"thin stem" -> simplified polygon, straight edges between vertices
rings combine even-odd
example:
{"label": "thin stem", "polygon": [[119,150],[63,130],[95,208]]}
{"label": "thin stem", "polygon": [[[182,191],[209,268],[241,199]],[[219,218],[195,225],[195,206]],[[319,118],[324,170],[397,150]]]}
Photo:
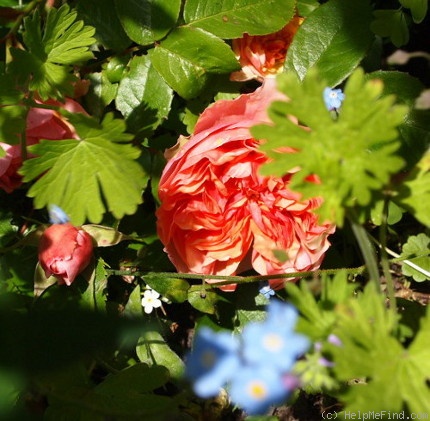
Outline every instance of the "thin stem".
{"label": "thin stem", "polygon": [[389,300],[390,307],[394,313],[397,313],[396,301],[394,287],[394,283],[390,271],[388,256],[386,251],[387,239],[387,228],[388,224],[387,222],[388,214],[389,198],[386,197],[384,201],[381,224],[380,229],[380,233],[379,238],[381,246],[381,264],[385,279],[387,287],[387,292]]}
{"label": "thin stem", "polygon": [[229,276],[188,273],[164,272],[148,272],[132,270],[116,270],[106,269],[107,275],[130,275],[143,277],[153,277],[182,279],[205,280],[209,279],[214,280],[220,280],[215,284],[205,284],[205,288],[215,288],[221,286],[229,285],[233,283],[241,284],[264,281],[275,279],[303,278],[305,277],[325,274],[332,275],[342,271],[348,274],[361,274],[367,269],[364,265],[356,268],[328,269],[324,269],[313,271],[278,274],[266,275],[244,276]]}

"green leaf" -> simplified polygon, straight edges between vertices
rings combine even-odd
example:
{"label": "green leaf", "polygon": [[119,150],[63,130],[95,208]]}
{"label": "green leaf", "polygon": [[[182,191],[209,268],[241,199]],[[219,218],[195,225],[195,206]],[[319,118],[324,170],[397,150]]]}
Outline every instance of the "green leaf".
{"label": "green leaf", "polygon": [[132,40],[141,45],[149,45],[163,38],[175,25],[178,18],[181,4],[181,0],[143,0],[139,1],[133,0],[115,0],[116,11],[125,31]]}
{"label": "green leaf", "polygon": [[[407,242],[402,247],[402,253],[400,257],[406,259],[410,262],[421,268],[428,273],[430,273],[430,239],[425,233],[421,233],[416,236],[410,236]],[[429,280],[430,277],[425,275],[424,273],[415,269],[408,264],[404,263],[402,266],[402,273],[406,276],[411,276],[415,281],[419,282]]]}
{"label": "green leaf", "polygon": [[[44,52],[50,62],[68,65],[84,62],[92,58],[93,56],[88,47],[96,41],[93,37],[95,29],[89,26],[85,26],[83,21],[77,20],[77,12],[64,5],[58,9],[52,8],[49,10],[46,23],[44,28],[43,39]],[[29,42],[32,32],[25,32],[24,39],[26,44]],[[38,20],[34,18],[33,23],[36,24]]]}
{"label": "green leaf", "polygon": [[144,278],[145,283],[149,285],[153,289],[159,293],[163,296],[174,302],[180,303],[185,301],[188,295],[188,291],[190,287],[189,283],[186,280],[174,278],[164,278],[156,274],[152,275],[146,275]]}
{"label": "green leaf", "polygon": [[111,103],[115,99],[118,89],[118,84],[110,82],[105,72],[104,71],[91,73],[86,77],[90,82],[88,94],[85,97],[85,107],[94,117],[101,117],[104,113],[105,107]]}
{"label": "green leaf", "polygon": [[41,30],[41,19],[38,10],[24,20],[25,29],[23,39],[28,50],[11,49],[13,60],[9,68],[9,73],[18,75],[22,83],[28,82],[29,88],[38,92],[42,99],[55,98],[62,98],[64,94],[72,96],[73,88],[71,84],[75,79],[72,73],[72,66],[90,60],[94,56],[88,47],[96,41],[93,37],[95,30],[89,26],[85,26],[83,21],[77,20],[77,12],[70,9],[66,4],[58,9],[54,8],[49,9],[44,31]]}
{"label": "green leaf", "polygon": [[173,96],[173,92],[160,75],[155,69],[148,56],[135,56],[129,63],[129,71],[123,77],[120,83],[115,101],[117,108],[123,115],[126,119],[127,125],[130,130],[136,133],[140,132],[149,133],[156,129],[169,114]]}
{"label": "green leaf", "polygon": [[261,35],[275,32],[281,29],[293,16],[294,12],[295,2],[290,0],[279,1],[277,0],[222,0],[218,1],[208,0],[187,0],[184,9],[184,15],[185,23],[191,26],[203,29],[225,39],[229,39],[242,37],[245,32],[251,35]]}
{"label": "green leaf", "polygon": [[[0,107],[0,141],[6,143],[11,144],[15,144],[19,143],[25,128],[25,123],[26,111],[25,107],[18,105],[5,105]],[[0,147],[0,157],[4,156],[4,150]]]}
{"label": "green leaf", "polygon": [[86,231],[93,239],[98,247],[107,247],[112,246],[118,244],[123,241],[131,238],[113,228],[100,225],[90,224],[82,225],[82,229]]}
{"label": "green leaf", "polygon": [[423,157],[411,171],[398,188],[398,195],[392,199],[400,206],[406,209],[420,222],[430,228],[430,214],[428,210],[428,205],[430,198],[430,151],[423,156]]}
{"label": "green leaf", "polygon": [[107,280],[108,276],[106,270],[105,271],[106,264],[103,259],[99,258],[96,265],[94,272],[88,279],[88,287],[82,295],[82,299],[85,304],[87,304],[88,308],[92,310],[101,312],[105,314],[107,294]]}
{"label": "green leaf", "polygon": [[365,75],[366,80],[369,79],[378,79],[383,81],[383,94],[388,95],[395,94],[398,101],[413,106],[416,98],[424,88],[424,86],[420,80],[404,72],[396,71],[374,71],[376,72],[369,73]]}
{"label": "green leaf", "polygon": [[311,13],[317,8],[320,6],[318,0],[298,0],[297,3],[297,7],[298,13],[300,16],[307,17]]}
{"label": "green leaf", "polygon": [[407,44],[409,40],[409,31],[405,15],[400,9],[392,9],[388,10],[377,10],[373,12],[375,19],[371,25],[371,29],[378,35],[382,37],[389,37],[392,43],[397,47]]}
{"label": "green leaf", "polygon": [[[396,127],[402,123],[406,112],[406,107],[394,104],[394,96],[381,97],[382,85],[380,81],[364,81],[363,70],[357,69],[349,79],[345,88],[345,98],[338,119],[332,119],[323,102],[323,91],[327,84],[312,70],[302,84],[291,74],[279,75],[278,88],[290,98],[290,102],[275,102],[268,111],[274,125],[264,125],[253,127],[251,131],[256,138],[268,139],[261,147],[273,160],[260,169],[263,174],[282,175],[298,166],[301,169],[292,176],[291,189],[302,193],[305,198],[322,197],[324,202],[317,211],[323,220],[329,220],[342,227],[345,207],[366,206],[371,203],[373,192],[379,190],[390,181],[390,176],[402,168],[405,162],[395,153],[400,146]],[[305,130],[286,117],[286,115],[293,115],[310,130]],[[282,153],[275,149],[287,146],[296,149],[295,153]],[[319,177],[320,183],[309,182],[307,178],[315,174]]]}
{"label": "green leaf", "polygon": [[[4,74],[0,74],[0,141],[10,144],[18,144],[21,138],[21,135],[25,128],[25,122],[27,109],[20,104],[24,97],[24,94],[16,88],[12,75]],[[0,158],[2,155],[2,148],[0,148]]]}
{"label": "green leaf", "polygon": [[95,28],[95,37],[107,48],[119,52],[125,50],[132,42],[125,32],[122,26],[116,9],[114,0],[104,0],[101,2],[98,0],[79,0],[77,6],[78,15],[88,24]]}
{"label": "green leaf", "polygon": [[216,314],[216,305],[219,300],[219,296],[213,291],[206,291],[200,286],[192,286],[188,292],[188,300],[191,305],[198,310],[204,313],[211,314]]}
{"label": "green leaf", "polygon": [[373,36],[368,26],[371,20],[371,11],[368,0],[332,0],[317,8],[303,23],[295,36],[287,54],[286,69],[295,72],[302,81],[311,68],[317,66],[321,75],[326,81],[328,86],[335,86],[341,82],[356,68],[367,52],[373,40]]}
{"label": "green leaf", "polygon": [[[29,246],[31,247],[20,247],[10,251],[7,253],[0,255],[0,281],[5,289],[2,291],[9,290],[15,291],[18,289],[22,297],[27,296],[34,297],[34,272],[38,261],[36,248]],[[8,235],[7,238],[12,239]]]}
{"label": "green leaf", "polygon": [[135,212],[138,204],[142,202],[141,193],[148,180],[139,164],[135,161],[140,154],[138,149],[124,142],[130,140],[130,135],[124,134],[124,122],[113,118],[112,114],[107,114],[101,124],[82,114],[69,114],[68,116],[80,137],[80,140],[43,141],[31,147],[31,152],[38,156],[25,162],[21,170],[26,182],[37,179],[27,194],[34,199],[35,208],[41,208],[53,203],[61,207],[70,217],[73,224],[82,225],[86,219],[94,223],[100,222],[105,212],[109,211],[118,219]]}
{"label": "green leaf", "polygon": [[34,273],[34,297],[38,297],[43,294],[45,290],[58,282],[58,279],[52,275],[53,276],[46,277],[45,273],[41,266],[39,262],[37,262]]}
{"label": "green leaf", "polygon": [[4,418],[12,418],[12,412],[15,407],[16,410],[16,404],[22,392],[25,388],[25,379],[19,374],[13,371],[6,369],[0,369],[0,412]]}
{"label": "green leaf", "polygon": [[[388,209],[387,222],[389,225],[393,225],[400,221],[403,215],[404,210],[398,206],[395,202],[389,200]],[[382,225],[384,206],[384,200],[378,200],[374,205],[371,210],[370,215],[372,223],[378,226]]]}
{"label": "green leaf", "polygon": [[288,298],[297,308],[300,312],[301,316],[298,322],[298,330],[310,337],[315,341],[325,340],[332,331],[336,320],[336,316],[332,310],[337,306],[340,306],[352,297],[355,285],[348,283],[345,272],[341,271],[332,277],[323,276],[322,281],[322,287],[321,296],[318,300],[312,292],[307,282],[303,281],[299,284],[291,283],[286,283],[285,288],[288,294]]}
{"label": "green leaf", "polygon": [[366,384],[352,385],[347,388],[341,399],[346,405],[345,412],[370,411],[389,411],[398,412],[406,408],[412,413],[422,411],[426,406],[430,397],[430,392],[427,385],[430,371],[430,351],[428,345],[430,341],[430,314],[429,310],[421,323],[420,329],[415,339],[407,350],[392,336],[391,331],[393,326],[388,317],[391,313],[380,299],[378,304],[375,299],[379,295],[373,290],[373,298],[366,293],[338,314],[340,331],[336,333],[342,341],[342,347],[333,347],[334,363],[334,370],[340,381],[361,378],[368,378]]}
{"label": "green leaf", "polygon": [[415,23],[421,23],[424,19],[427,13],[428,9],[428,0],[399,0],[402,6],[406,8],[410,8],[412,16]]}
{"label": "green leaf", "polygon": [[96,393],[105,395],[116,396],[119,394],[124,393],[128,394],[131,390],[135,393],[147,393],[162,386],[167,382],[169,378],[167,370],[163,367],[157,366],[148,367],[146,364],[140,363],[127,368],[115,374],[110,375],[94,389]]}
{"label": "green leaf", "polygon": [[150,366],[162,366],[168,369],[172,378],[177,379],[181,378],[184,370],[184,363],[180,358],[168,345],[160,333],[153,330],[147,330],[140,339],[136,351],[139,360]]}
{"label": "green leaf", "polygon": [[198,28],[186,27],[181,27],[170,33],[168,38],[161,42],[151,51],[150,58],[152,63],[155,68],[165,80],[178,94],[187,99],[197,96],[202,90],[208,79],[208,74],[213,73],[217,74],[228,73],[240,67],[230,47],[219,38]]}
{"label": "green leaf", "polygon": [[128,298],[124,312],[124,314],[127,318],[132,319],[142,320],[143,311],[141,301],[142,297],[140,285],[134,287],[131,293],[129,293]]}
{"label": "green leaf", "polygon": [[379,79],[383,81],[384,86],[383,91],[383,95],[395,95],[398,102],[407,105],[410,109],[399,129],[402,139],[401,147],[398,154],[403,157],[407,163],[406,169],[409,169],[417,163],[430,145],[430,111],[426,110],[418,110],[414,107],[416,99],[424,89],[424,86],[419,79],[415,78],[404,72],[394,71],[376,71],[366,75],[366,79]]}

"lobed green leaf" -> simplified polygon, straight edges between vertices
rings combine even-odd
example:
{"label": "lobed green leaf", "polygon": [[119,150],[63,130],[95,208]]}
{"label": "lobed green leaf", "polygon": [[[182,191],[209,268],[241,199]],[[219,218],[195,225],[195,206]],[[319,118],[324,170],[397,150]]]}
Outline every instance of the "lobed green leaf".
{"label": "lobed green leaf", "polygon": [[397,194],[393,199],[398,205],[408,210],[419,222],[428,227],[430,227],[430,215],[428,209],[428,205],[430,198],[430,153],[426,153],[413,169],[409,173],[400,186],[399,184]]}
{"label": "lobed green leaf", "polygon": [[[352,301],[349,306],[339,313],[339,329],[336,333],[342,342],[342,347],[333,347],[334,361],[334,372],[341,381],[363,378],[367,380],[365,384],[356,385],[352,384],[346,389],[341,398],[346,405],[345,411],[400,411],[405,408],[412,412],[422,411],[430,397],[430,392],[426,384],[428,380],[430,353],[428,346],[430,339],[429,326],[430,312],[422,319],[420,330],[412,344],[406,349],[392,336],[393,318],[388,317],[393,314],[387,310],[380,296],[368,285],[363,295]],[[381,390],[385,390],[383,394],[377,393]]]}
{"label": "lobed green leaf", "polygon": [[45,25],[42,32],[40,15],[37,11],[25,19],[24,23],[25,29],[23,37],[27,50],[11,49],[13,60],[9,67],[9,73],[17,76],[21,83],[28,83],[31,90],[37,91],[41,98],[45,100],[49,98],[61,98],[65,95],[71,96],[73,92],[72,82],[76,79],[71,72],[71,66],[90,60],[94,56],[88,47],[96,41],[93,37],[95,31],[92,27],[84,25],[83,21],[77,20],[77,12],[71,9],[66,4],[58,9],[50,8]]}
{"label": "lobed green leaf", "polygon": [[24,181],[30,181],[38,178],[29,190],[28,195],[34,198],[35,208],[41,208],[53,203],[57,204],[68,214],[75,225],[82,225],[86,219],[94,223],[100,222],[104,213],[109,210],[118,220],[125,215],[134,213],[138,204],[142,202],[141,193],[147,182],[147,177],[136,160],[141,152],[131,145],[123,142],[131,138],[124,133],[124,123],[108,114],[100,125],[89,117],[82,116],[74,116],[73,121],[81,140],[42,141],[31,147],[31,152],[38,156],[25,162],[21,171],[24,176]]}
{"label": "lobed green leaf", "polygon": [[412,16],[415,23],[421,23],[424,19],[427,13],[428,9],[428,0],[399,0],[402,6],[406,8],[410,8]]}
{"label": "lobed green leaf", "polygon": [[399,47],[408,43],[409,39],[409,31],[405,15],[402,10],[394,9],[390,9],[386,10],[377,10],[373,12],[375,19],[371,25],[371,29],[378,35],[382,37],[389,37],[391,41],[395,46]]}
{"label": "lobed green leaf", "polygon": [[410,236],[405,244],[403,245],[401,256],[424,270],[422,271],[418,271],[409,265],[404,263],[402,266],[402,273],[406,276],[411,276],[415,281],[419,282],[429,280],[430,278],[423,273],[424,271],[428,274],[430,271],[430,239],[425,233],[421,233],[416,236]]}
{"label": "lobed green leaf", "polygon": [[[318,211],[323,220],[328,219],[342,226],[345,208],[358,205],[364,207],[371,203],[372,193],[379,190],[389,182],[390,176],[402,168],[404,161],[396,153],[400,145],[396,127],[402,123],[406,112],[406,107],[394,104],[394,96],[381,97],[382,85],[380,81],[364,81],[363,70],[357,70],[349,79],[345,88],[345,98],[338,119],[332,119],[323,102],[323,92],[326,84],[315,71],[310,72],[302,85],[292,74],[279,76],[279,89],[290,98],[290,102],[276,102],[270,107],[269,114],[274,124],[257,126],[251,130],[255,137],[268,140],[261,147],[273,160],[262,167],[261,172],[280,176],[297,167],[301,170],[293,174],[291,188],[302,193],[307,198],[319,196],[323,198],[323,203]],[[297,151],[293,153],[283,153],[278,149],[287,146]],[[321,183],[310,183],[308,177],[316,174]],[[296,117],[302,126],[297,125],[293,119],[286,118],[287,114]]]}

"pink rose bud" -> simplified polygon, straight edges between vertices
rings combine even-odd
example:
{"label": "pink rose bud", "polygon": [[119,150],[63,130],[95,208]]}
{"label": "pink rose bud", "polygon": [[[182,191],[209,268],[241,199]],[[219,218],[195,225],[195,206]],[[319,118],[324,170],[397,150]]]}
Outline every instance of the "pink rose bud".
{"label": "pink rose bud", "polygon": [[70,285],[75,280],[76,276],[84,270],[90,262],[93,250],[93,245],[91,236],[85,231],[68,223],[63,224],[54,224],[45,230],[40,239],[38,256],[40,264],[44,271],[46,277],[53,275],[59,279],[59,283]]}

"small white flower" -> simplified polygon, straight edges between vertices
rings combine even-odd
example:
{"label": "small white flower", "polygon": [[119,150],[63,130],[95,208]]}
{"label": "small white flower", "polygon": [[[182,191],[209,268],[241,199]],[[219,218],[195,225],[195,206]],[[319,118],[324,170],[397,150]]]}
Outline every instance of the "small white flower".
{"label": "small white flower", "polygon": [[160,295],[159,293],[151,289],[147,289],[144,293],[141,302],[141,304],[144,308],[145,313],[150,314],[153,310],[155,308],[159,308],[161,305],[161,300],[159,299]]}

